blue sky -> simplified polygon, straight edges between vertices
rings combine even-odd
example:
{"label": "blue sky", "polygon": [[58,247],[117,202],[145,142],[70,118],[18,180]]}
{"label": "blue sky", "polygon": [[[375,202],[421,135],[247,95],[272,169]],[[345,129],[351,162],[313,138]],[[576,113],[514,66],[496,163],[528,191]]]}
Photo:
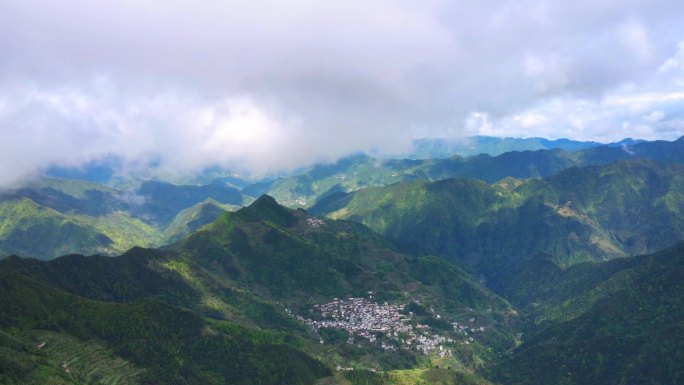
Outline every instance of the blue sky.
{"label": "blue sky", "polygon": [[119,157],[130,169],[153,167],[160,173],[190,173],[214,165],[262,173],[286,170],[317,161],[330,161],[351,152],[369,150],[389,154],[405,152],[414,137],[462,137],[473,135],[567,137],[581,140],[614,141],[622,138],[671,139],[684,135],[684,8],[679,1],[439,1],[350,0],[342,2],[294,1],[102,1],[68,0],[64,1],[6,0],[0,2],[0,177],[0,185],[12,183],[52,165],[75,166],[106,157]]}

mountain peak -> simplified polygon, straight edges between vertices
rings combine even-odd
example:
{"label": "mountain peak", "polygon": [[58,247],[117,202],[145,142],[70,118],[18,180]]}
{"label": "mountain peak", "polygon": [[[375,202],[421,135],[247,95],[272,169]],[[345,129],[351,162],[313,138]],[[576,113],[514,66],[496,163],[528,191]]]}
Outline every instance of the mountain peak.
{"label": "mountain peak", "polygon": [[276,206],[280,206],[276,200],[271,196],[267,194],[263,194],[254,201],[249,207],[264,205]]}
{"label": "mountain peak", "polygon": [[241,218],[247,221],[269,221],[284,227],[290,227],[297,219],[291,210],[281,205],[271,196],[264,194],[247,207],[240,209],[237,213]]}

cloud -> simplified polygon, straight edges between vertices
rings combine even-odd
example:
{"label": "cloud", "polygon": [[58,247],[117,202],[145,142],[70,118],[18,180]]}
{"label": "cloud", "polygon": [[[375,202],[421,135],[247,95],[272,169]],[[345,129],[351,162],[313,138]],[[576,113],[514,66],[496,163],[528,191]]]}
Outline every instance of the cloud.
{"label": "cloud", "polygon": [[551,54],[541,55],[528,54],[524,60],[525,74],[536,81],[536,91],[542,94],[551,93],[558,90],[562,89],[569,83],[568,72],[569,70],[556,52]]}
{"label": "cloud", "polygon": [[648,122],[653,123],[657,123],[661,121],[665,118],[665,114],[663,111],[659,110],[655,110],[650,113],[650,114],[642,116],[642,119]]}
{"label": "cloud", "polygon": [[602,142],[614,142],[628,137],[652,140],[660,139],[673,140],[684,135],[682,102],[684,102],[684,93],[641,93],[637,92],[629,93],[617,91],[605,94],[602,98],[588,100],[569,97],[561,97],[540,101],[519,114],[495,119],[485,117],[486,125],[470,133],[497,136],[513,136],[522,137],[539,136],[549,138],[573,138],[579,140],[592,140]]}
{"label": "cloud", "polygon": [[546,117],[538,113],[532,112],[514,116],[512,120],[518,121],[521,127],[528,128],[540,126],[544,124],[548,121]]}
{"label": "cloud", "polygon": [[648,33],[643,25],[639,22],[635,20],[630,20],[621,26],[617,31],[619,39],[625,47],[633,53],[635,57],[642,61],[646,61],[647,62],[651,60],[653,56],[653,50]]}
{"label": "cloud", "polygon": [[[678,1],[486,1],[466,4],[440,0],[417,2],[380,0],[327,3],[304,0],[285,2],[258,0],[249,2],[206,0],[193,2],[152,0],[137,2],[68,0],[56,3],[27,0],[7,0],[0,3],[0,184],[7,184],[53,165],[76,166],[94,160],[117,156],[127,168],[164,174],[189,174],[214,165],[262,173],[286,170],[317,161],[330,161],[356,150],[387,154],[402,153],[414,137],[466,135],[472,133],[599,139],[620,136],[624,120],[632,127],[648,124],[651,130],[640,129],[633,133],[668,138],[681,133],[680,99],[634,101],[629,98],[645,99],[682,93],[682,47],[684,16]],[[663,120],[648,123],[641,118],[657,110],[664,112]]]}

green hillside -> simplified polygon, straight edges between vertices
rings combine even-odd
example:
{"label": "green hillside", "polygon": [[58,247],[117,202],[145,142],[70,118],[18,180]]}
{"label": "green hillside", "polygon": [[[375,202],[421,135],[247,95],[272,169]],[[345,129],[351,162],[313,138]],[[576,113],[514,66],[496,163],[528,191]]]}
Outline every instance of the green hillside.
{"label": "green hillside", "polygon": [[[373,292],[376,301],[395,303],[409,303],[417,300],[424,306],[433,307],[455,322],[460,317],[477,318],[481,324],[491,325],[490,332],[482,334],[472,349],[466,348],[458,358],[463,366],[472,368],[476,361],[473,357],[486,360],[512,344],[511,324],[516,322],[517,317],[510,305],[480,285],[462,270],[455,266],[433,257],[418,258],[398,252],[393,244],[362,226],[351,222],[324,220],[312,217],[300,210],[291,210],[277,204],[273,198],[264,195],[250,206],[233,213],[227,213],[207,228],[191,235],[171,249],[181,254],[185,263],[174,262],[171,268],[181,271],[195,287],[208,286],[202,282],[208,271],[231,285],[242,287],[269,300],[274,300],[300,312],[310,312],[312,304],[323,304],[336,298],[367,297],[367,292]],[[212,303],[216,310],[223,311],[224,299],[219,295],[212,295]],[[367,365],[384,368],[371,354]],[[486,345],[485,351],[477,351]]]}
{"label": "green hillside", "polygon": [[358,221],[396,241],[404,247],[417,253],[430,253],[461,262],[472,271],[486,276],[493,287],[504,291],[510,272],[539,253],[544,253],[563,267],[584,261],[602,260],[657,251],[684,238],[684,218],[681,214],[684,209],[684,166],[677,164],[668,164],[645,160],[633,160],[599,167],[571,168],[551,178],[522,181],[510,178],[491,185],[476,180],[456,179],[434,182],[420,181],[400,183],[385,187],[368,188],[354,193],[331,195],[310,210],[314,213],[326,214],[330,217]]}
{"label": "green hillside", "polygon": [[100,216],[91,216],[76,212],[63,213],[48,207],[42,206],[27,198],[0,201],[0,245],[5,254],[17,254],[48,259],[69,253],[82,253],[87,254],[98,253],[111,255],[122,252],[134,246],[149,246],[158,245],[163,237],[158,230],[120,211],[116,211]]}
{"label": "green hillside", "polygon": [[252,201],[233,188],[216,184],[203,186],[178,186],[157,182],[148,182],[136,190],[118,190],[99,184],[76,180],[44,178],[17,189],[3,191],[0,195],[0,247],[1,257],[11,254],[30,256],[42,259],[50,259],[69,253],[114,255],[122,253],[134,246],[153,247],[179,240],[185,235],[216,219],[225,209],[237,209],[230,202],[240,205]]}
{"label": "green hillside", "polygon": [[[566,383],[570,384],[681,383],[682,331],[684,244],[649,256],[580,263],[568,267],[542,253],[509,267],[510,281],[501,289],[513,306],[457,266],[435,256],[413,256],[400,252],[396,245],[358,223],[313,217],[304,211],[285,208],[267,195],[247,207],[220,215],[219,219],[171,246],[156,250],[135,248],[118,257],[69,255],[49,261],[11,257],[0,261],[0,341],[0,382],[11,384],[37,383],[176,384],[507,384]],[[365,189],[357,193],[374,193],[372,202],[389,209],[399,202],[412,216],[431,206],[433,194],[442,194],[442,215],[458,217],[461,229],[481,222],[475,214],[483,210],[513,210],[568,191],[554,178],[526,182],[510,179],[493,186],[474,180],[402,183],[383,189]],[[682,166],[632,160],[603,167],[568,170],[569,175],[583,175],[584,187],[574,189],[573,211],[602,206],[629,185],[646,200],[677,189]],[[380,332],[363,337],[326,322],[348,323],[343,312],[365,312],[378,308],[399,334]],[[588,199],[578,191],[600,190],[599,198]],[[554,212],[563,219],[569,216],[564,205]],[[342,318],[332,318],[324,309],[337,309]],[[345,201],[348,208],[361,202],[353,196]],[[611,177],[624,183],[611,190]],[[650,177],[649,188],[636,182]],[[633,202],[628,193],[617,203]],[[435,340],[431,348],[418,342]],[[530,192],[544,193],[530,199]],[[405,345],[413,337],[417,344]]]}
{"label": "green hillside", "polygon": [[528,384],[550,383],[559,384],[680,384],[684,379],[681,363],[684,358],[684,267],[684,243],[652,255],[600,263],[584,264],[538,276],[539,290],[518,298],[528,310],[533,325],[529,327],[522,344],[492,370],[502,383]]}
{"label": "green hillside", "polygon": [[12,344],[4,345],[0,361],[3,369],[0,373],[3,383],[94,383],[93,372],[101,368],[99,363],[82,363],[82,356],[77,355],[55,368],[55,354],[64,357],[70,355],[39,348],[42,338],[41,329],[58,333],[55,338],[44,341],[51,346],[55,340],[103,341],[108,352],[103,353],[110,362],[120,358],[131,362],[139,371],[122,361],[116,374],[100,379],[100,383],[120,383],[121,379],[129,383],[188,384],[251,384],[274,383],[312,384],[316,378],[330,373],[325,367],[303,353],[283,342],[280,336],[264,332],[251,331],[224,321],[214,321],[203,318],[194,313],[169,306],[155,300],[146,300],[125,304],[111,303],[88,300],[45,285],[3,266],[0,275],[3,337]]}
{"label": "green hillside", "polygon": [[[220,213],[214,204],[201,204],[209,199],[224,208],[235,209],[248,203],[266,191],[284,204],[291,207],[310,207],[320,200],[373,186],[386,186],[394,183],[418,180],[435,181],[450,178],[471,178],[493,183],[508,177],[518,178],[547,177],[574,166],[601,165],[623,159],[647,158],[679,163],[684,162],[684,138],[673,142],[658,141],[654,142],[624,143],[620,146],[599,146],[573,152],[560,150],[514,151],[495,156],[485,155],[419,160],[380,160],[361,155],[349,157],[328,165],[315,165],[300,175],[245,186],[243,192],[224,183],[215,182],[204,185],[177,185],[156,181],[146,181],[140,185],[117,189],[95,183],[57,178],[44,178],[19,188],[0,192],[0,253],[27,255],[47,259],[70,253],[115,255],[133,246],[154,247],[175,241],[215,219]],[[655,249],[642,247],[642,252]]]}
{"label": "green hillside", "polygon": [[206,225],[212,223],[226,211],[234,211],[240,208],[238,206],[230,205],[224,205],[210,198],[192,206],[179,212],[170,224],[166,228],[164,232],[164,237],[167,243],[172,243],[182,239],[182,238]]}
{"label": "green hillside", "polygon": [[[271,197],[265,196],[235,213],[224,213],[217,221],[169,248],[157,250],[135,248],[118,258],[70,255],[49,262],[11,257],[0,262],[0,271],[9,271],[79,297],[110,304],[133,305],[150,301],[168,306],[181,307],[194,314],[221,322],[237,323],[249,329],[270,330],[324,361],[330,368],[339,365],[361,369],[394,370],[414,367],[427,360],[436,360],[454,368],[453,373],[472,373],[514,345],[513,326],[519,321],[516,312],[508,303],[479,284],[461,269],[435,257],[415,257],[398,252],[393,244],[359,224],[319,219],[298,210],[291,210],[279,205]],[[333,330],[305,327],[303,323],[319,319],[317,307],[337,299],[364,298],[369,308],[375,303],[385,306],[408,306],[405,315],[408,329],[431,336],[439,334],[449,350],[449,357],[439,357],[435,346],[425,353],[406,347],[387,350],[380,347],[380,340],[399,344],[399,340],[380,335],[378,342],[359,337],[358,343],[350,345]],[[468,339],[468,334],[453,328],[452,321],[482,329]],[[29,326],[27,332],[42,328]],[[82,313],[82,309],[73,309],[74,314]],[[126,356],[133,365],[141,365]]]}
{"label": "green hillside", "polygon": [[[271,295],[282,298],[293,297],[331,297],[349,295],[361,295],[369,291],[378,291],[388,298],[399,297],[408,281],[415,280],[419,272],[416,267],[427,268],[436,262],[429,258],[415,258],[398,252],[393,244],[361,225],[343,221],[321,220],[310,216],[303,211],[287,209],[268,196],[263,196],[251,205],[236,212],[226,214],[206,229],[191,235],[181,243],[171,248],[182,254],[195,256],[194,262],[210,265],[233,275],[234,279],[253,286],[259,290],[268,289]],[[467,274],[455,266],[443,268],[454,268],[451,278],[454,287],[465,285],[477,292],[477,284],[473,283]],[[462,304],[473,307],[479,307],[481,302],[486,306],[490,306],[487,292],[481,292],[482,298],[472,297],[473,302]],[[455,305],[464,300],[460,295],[451,299]],[[438,280],[437,276],[424,275],[423,280]],[[505,307],[502,302],[498,306]]]}

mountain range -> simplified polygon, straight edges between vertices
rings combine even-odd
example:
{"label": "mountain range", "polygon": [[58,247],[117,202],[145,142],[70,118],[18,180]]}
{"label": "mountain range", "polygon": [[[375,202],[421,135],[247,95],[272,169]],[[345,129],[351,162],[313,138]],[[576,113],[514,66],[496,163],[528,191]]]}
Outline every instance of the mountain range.
{"label": "mountain range", "polygon": [[673,142],[626,141],[609,146],[560,141],[539,143],[567,147],[442,159],[379,160],[359,155],[328,165],[318,165],[298,176],[250,183],[232,176],[220,181],[220,169],[207,184],[179,185],[153,180],[126,187],[50,177],[4,192],[0,198],[0,251],[12,255],[0,260],[0,383],[15,384],[452,384],[678,384],[684,382],[684,316],[684,215],[684,138]]}
{"label": "mountain range", "polygon": [[494,184],[472,179],[449,179],[433,182],[423,181],[403,182],[384,187],[373,187],[350,193],[337,193],[323,199],[310,210],[314,214],[357,221],[394,240],[412,252],[434,254],[459,263],[475,274],[480,274],[499,290],[504,290],[511,277],[510,272],[519,270],[531,259],[540,254],[546,254],[550,260],[562,266],[588,261],[597,261],[654,252],[684,239],[684,165],[641,159],[613,163],[609,165],[567,169],[552,177],[526,180],[506,178]]}
{"label": "mountain range", "polygon": [[554,175],[567,168],[603,165],[620,160],[645,158],[667,162],[684,163],[684,137],[672,142],[664,141],[644,142],[626,141],[616,146],[608,145],[591,147],[576,151],[567,151],[562,149],[513,151],[494,156],[483,154],[466,157],[456,155],[443,159],[400,159],[396,160],[376,159],[362,154],[343,159],[333,164],[316,165],[298,175],[258,183],[248,186],[243,189],[246,194],[254,196],[266,193],[288,206],[308,208],[314,205],[320,198],[338,191],[349,192],[372,186],[384,186],[402,181],[421,180],[435,181],[451,178],[471,178],[493,183],[507,177],[522,179],[546,177]]}
{"label": "mountain range", "polygon": [[5,255],[14,254],[49,259],[71,253],[116,255],[134,246],[154,247],[173,241],[214,220],[225,210],[233,210],[253,200],[236,189],[222,184],[196,186],[192,185],[174,185],[166,182],[148,181],[133,189],[116,189],[101,184],[67,179],[44,178],[20,188],[3,191],[0,195],[0,252]]}
{"label": "mountain range", "polygon": [[[253,184],[231,177],[201,185],[179,185],[158,181],[146,181],[134,187],[113,187],[101,184],[71,179],[46,178],[0,193],[0,255],[15,254],[47,259],[70,253],[116,255],[134,246],[155,247],[179,240],[185,235],[215,220],[223,210],[235,210],[266,192],[289,207],[312,207],[320,199],[373,186],[385,186],[400,182],[416,180],[437,181],[452,178],[472,178],[494,183],[508,177],[520,179],[550,176],[568,168],[607,164],[617,160],[645,158],[678,163],[683,161],[684,139],[671,142],[649,142],[623,141],[620,146],[594,146],[574,153],[556,149],[507,153],[497,156],[481,155],[464,158],[458,156],[446,159],[411,160],[380,160],[361,155],[344,159],[332,165],[318,165],[298,176],[263,181]],[[217,169],[212,176],[221,175]]]}
{"label": "mountain range", "polygon": [[[94,383],[116,379],[118,383],[220,384],[225,383],[382,383],[391,384],[428,379],[432,383],[567,383],[571,384],[642,383],[678,383],[684,374],[680,369],[681,337],[681,304],[684,299],[682,262],[683,244],[652,255],[576,264],[565,269],[546,258],[535,258],[535,285],[521,285],[507,300],[493,293],[457,266],[435,257],[416,257],[400,252],[391,242],[356,223],[315,218],[300,210],[290,210],[265,196],[235,213],[225,213],[214,223],[171,246],[157,250],[136,248],[117,258],[71,255],[48,261],[10,257],[0,262],[3,349],[0,355],[4,383]],[[453,356],[429,359],[409,349],[385,350],[376,342],[364,339],[351,345],[329,329],[310,329],[306,320],[322,304],[337,298],[364,296],[370,291],[376,296],[372,302],[404,303],[409,326],[452,339],[441,343]],[[477,325],[464,333],[451,325]],[[356,367],[354,376],[334,367]]]}
{"label": "mountain range", "polygon": [[417,159],[448,158],[457,155],[465,157],[483,154],[495,156],[514,151],[529,151],[559,149],[567,151],[575,151],[602,146],[620,147],[633,145],[645,141],[628,138],[617,142],[605,144],[591,141],[577,141],[563,138],[554,140],[539,137],[523,138],[482,136],[479,135],[456,139],[436,138],[425,138],[413,140],[413,151],[405,156],[408,158]]}
{"label": "mountain range", "polygon": [[[220,345],[244,328],[271,332],[246,332],[246,349],[261,349],[264,341],[279,354],[289,349],[302,356],[301,368],[283,371],[277,364],[252,381],[278,382],[263,376],[283,376],[295,383],[311,383],[311,378],[331,372],[312,358],[382,370],[398,369],[414,365],[419,357],[407,350],[384,350],[368,341],[349,347],[344,341],[321,350],[317,341],[287,309],[306,315],[314,310],[313,304],[322,304],[339,297],[363,297],[372,291],[376,301],[412,303],[417,317],[412,322],[433,325],[434,330],[461,339],[446,320],[477,319],[477,324],[491,329],[454,353],[450,360],[471,371],[480,363],[514,346],[512,327],[517,317],[509,303],[485,288],[456,266],[435,258],[417,257],[399,252],[391,242],[352,222],[321,220],[300,211],[285,208],[266,195],[235,213],[224,213],[212,224],[171,246],[156,250],[136,248],[119,257],[69,255],[48,262],[12,257],[0,261],[3,289],[3,314],[7,336],[15,341],[28,362],[42,357],[26,346],[41,343],[32,339],[57,333],[59,340],[103,340],[110,360],[124,359],[141,372],[130,381],[169,383],[236,383],[227,373],[226,364],[216,364],[221,354],[243,354]],[[39,365],[26,368],[8,358],[10,371],[34,379],[43,371],[60,372],[47,357],[44,368]],[[245,381],[249,368],[254,365],[264,365],[275,358],[244,353],[245,359],[231,364],[240,366],[240,372],[229,374]],[[190,324],[159,326],[167,316]],[[175,341],[167,346],[157,339],[169,332]],[[190,344],[193,349],[177,351],[179,343]],[[107,323],[109,316],[114,317],[116,326]],[[193,361],[187,368],[178,361]],[[196,353],[207,359],[192,360]],[[213,353],[201,354],[201,349],[208,349]],[[86,382],[98,377],[86,377]]]}

